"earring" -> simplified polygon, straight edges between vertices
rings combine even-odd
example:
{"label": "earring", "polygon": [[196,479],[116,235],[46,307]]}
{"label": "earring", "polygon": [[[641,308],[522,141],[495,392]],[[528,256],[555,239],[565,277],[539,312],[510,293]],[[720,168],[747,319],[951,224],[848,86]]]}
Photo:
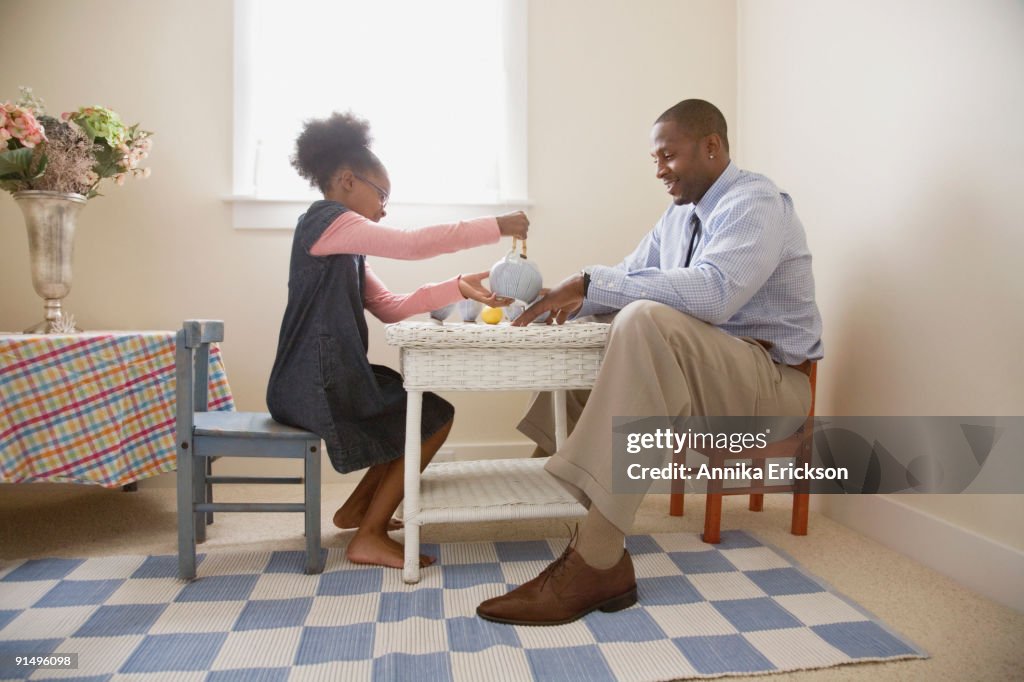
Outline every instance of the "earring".
{"label": "earring", "polygon": [[714,155],[709,155],[709,159],[714,159]]}

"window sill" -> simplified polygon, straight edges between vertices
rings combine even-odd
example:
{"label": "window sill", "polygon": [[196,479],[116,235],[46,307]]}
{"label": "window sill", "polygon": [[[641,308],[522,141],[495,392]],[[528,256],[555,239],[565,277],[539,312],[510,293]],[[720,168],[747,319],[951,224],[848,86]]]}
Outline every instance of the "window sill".
{"label": "window sill", "polygon": [[[385,222],[392,225],[410,227],[450,222],[478,217],[484,215],[494,215],[532,208],[533,203],[525,198],[499,202],[447,203],[432,204],[395,202],[389,203]],[[282,199],[260,198],[242,195],[231,195],[224,200],[232,206],[232,224],[235,229],[251,230],[266,230],[293,229],[299,216],[319,197],[313,196],[307,199]]]}

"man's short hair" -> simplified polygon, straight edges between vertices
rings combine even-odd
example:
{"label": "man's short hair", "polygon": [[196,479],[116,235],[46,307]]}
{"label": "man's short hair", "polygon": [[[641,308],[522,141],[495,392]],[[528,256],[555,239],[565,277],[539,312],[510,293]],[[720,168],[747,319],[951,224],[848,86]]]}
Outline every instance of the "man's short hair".
{"label": "man's short hair", "polygon": [[729,151],[726,120],[720,110],[708,101],[697,99],[688,99],[680,102],[668,109],[657,119],[656,123],[671,121],[687,132],[697,137],[704,137],[713,133],[718,134],[726,151]]}

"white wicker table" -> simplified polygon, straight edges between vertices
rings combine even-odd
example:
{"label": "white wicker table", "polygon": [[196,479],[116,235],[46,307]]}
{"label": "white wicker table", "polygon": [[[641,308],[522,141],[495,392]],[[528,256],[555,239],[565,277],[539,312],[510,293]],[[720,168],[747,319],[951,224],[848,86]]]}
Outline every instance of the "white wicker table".
{"label": "white wicker table", "polygon": [[432,464],[420,475],[422,397],[423,391],[489,391],[512,390],[553,391],[557,445],[567,437],[565,391],[593,387],[602,358],[610,324],[589,322],[571,322],[564,325],[531,325],[524,328],[468,323],[403,322],[386,327],[387,343],[400,347],[402,370],[408,397],[405,454],[405,558],[403,578],[408,584],[419,581],[419,531],[422,524],[432,523],[582,516],[586,511],[544,468],[542,459],[487,460]]}

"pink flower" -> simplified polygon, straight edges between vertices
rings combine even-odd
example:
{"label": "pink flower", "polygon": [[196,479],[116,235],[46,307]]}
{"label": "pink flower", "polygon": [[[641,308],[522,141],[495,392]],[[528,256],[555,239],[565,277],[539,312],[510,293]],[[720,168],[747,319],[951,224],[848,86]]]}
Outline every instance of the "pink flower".
{"label": "pink flower", "polygon": [[14,106],[7,102],[0,106],[0,140],[5,141],[11,138],[12,134],[8,128],[13,126],[13,121],[8,112],[8,106]]}
{"label": "pink flower", "polygon": [[46,141],[45,131],[35,118],[33,114],[29,109],[16,106],[8,102],[3,105],[5,113],[4,130],[12,137],[19,141],[22,146],[31,148]]}

